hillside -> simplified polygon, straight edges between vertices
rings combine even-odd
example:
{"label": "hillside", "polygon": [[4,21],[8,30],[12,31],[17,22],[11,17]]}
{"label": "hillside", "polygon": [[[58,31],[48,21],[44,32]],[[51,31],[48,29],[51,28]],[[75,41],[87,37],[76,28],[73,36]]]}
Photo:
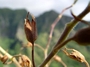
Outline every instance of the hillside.
{"label": "hillside", "polygon": [[[24,19],[25,19],[27,12],[27,11],[23,9],[17,10],[13,10],[6,8],[2,8],[4,9],[0,9],[0,36],[2,36],[10,38],[15,38],[18,28],[21,27],[23,28]],[[44,30],[48,30],[49,32],[50,27],[50,26],[54,21],[58,15],[59,13],[56,12],[52,10],[47,12],[46,12],[37,17],[36,16],[37,25],[38,33],[42,32],[43,31],[44,33]],[[56,27],[56,29],[63,28],[65,24],[65,23],[69,22],[72,18],[68,16],[64,15],[63,16],[59,22],[58,23]],[[77,26],[80,27],[83,25],[81,24],[79,25]],[[47,28],[48,26],[49,28]]]}
{"label": "hillside", "polygon": [[[56,12],[52,10],[47,12],[46,12],[38,17],[36,18],[37,22],[38,30],[43,31],[48,30],[49,30],[51,25],[57,17],[59,13]],[[56,27],[58,29],[59,28],[63,28],[66,22],[69,22],[72,18],[68,16],[64,15],[63,17],[59,22]],[[47,29],[47,27],[48,27],[48,28]],[[43,30],[41,30],[41,29],[42,29]]]}
{"label": "hillside", "polygon": [[[1,45],[4,49],[8,50],[9,53],[13,55],[18,54],[20,52],[20,48],[21,48],[23,42],[25,45],[26,41],[24,30],[24,20],[26,16],[27,12],[25,9],[13,10],[6,8],[2,8],[4,9],[0,9],[0,47]],[[42,46],[43,47],[47,46],[46,45],[48,36],[50,29],[51,24],[52,24],[57,17],[59,13],[56,12],[52,10],[47,12],[46,12],[37,17],[36,16],[37,27],[38,33],[38,37],[36,43]],[[56,26],[54,31],[53,38],[51,44],[51,46],[50,51],[52,48],[58,40],[61,34],[66,23],[68,23],[72,18],[66,15],[63,15],[63,16]],[[85,55],[87,60],[89,61],[87,62],[90,62],[89,51],[90,47],[88,47],[90,46],[86,47],[75,45],[78,43],[73,42],[71,42],[67,44],[68,47],[77,49],[78,50]],[[83,63],[82,66],[80,63],[70,60],[70,58],[65,59],[67,56],[61,52],[57,54],[60,56],[61,56],[64,61],[68,66],[68,67],[72,67],[73,64],[76,67],[77,67],[78,64],[78,67],[82,67]],[[43,57],[42,51],[40,49],[36,48],[35,51],[36,49],[35,56],[36,63],[37,65],[39,64],[44,60],[42,59]],[[83,27],[85,25],[81,23],[79,24],[75,27],[75,28],[74,32],[73,31],[72,33],[70,34],[75,33],[76,29],[77,31],[78,29]],[[30,49],[26,48],[25,49],[22,53],[27,54],[25,55],[31,56],[30,53]],[[56,64],[52,62],[53,64],[52,63],[50,67],[54,67]],[[62,64],[58,64],[57,67],[58,67]],[[82,51],[81,49],[82,47]]]}

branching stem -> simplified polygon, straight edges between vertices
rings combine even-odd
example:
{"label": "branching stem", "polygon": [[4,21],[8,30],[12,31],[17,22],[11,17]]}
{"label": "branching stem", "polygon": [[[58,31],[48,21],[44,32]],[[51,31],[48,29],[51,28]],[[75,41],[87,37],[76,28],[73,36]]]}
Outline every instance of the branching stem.
{"label": "branching stem", "polygon": [[[40,66],[40,67],[44,67],[51,59],[58,51],[58,50],[66,44],[65,40],[69,34],[70,32],[73,28],[78,22],[77,20],[73,20],[67,24],[61,36],[56,44],[49,55],[48,56],[43,62]],[[81,19],[90,12],[90,3],[89,3],[85,10],[77,16],[80,18]],[[66,41],[67,41],[67,40],[66,39]]]}
{"label": "branching stem", "polygon": [[9,59],[11,59],[13,60],[12,61],[13,61],[16,66],[17,67],[21,67],[21,66],[15,58],[13,58],[13,59],[11,58],[14,56],[12,56],[8,53],[0,46],[0,53],[1,51],[4,55],[8,56]]}

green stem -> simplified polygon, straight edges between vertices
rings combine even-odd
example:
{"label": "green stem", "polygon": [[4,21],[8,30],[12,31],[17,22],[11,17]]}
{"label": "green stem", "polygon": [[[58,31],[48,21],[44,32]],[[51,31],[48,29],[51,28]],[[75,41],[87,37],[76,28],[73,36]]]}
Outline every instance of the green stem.
{"label": "green stem", "polygon": [[[72,20],[71,22],[67,24],[64,30],[64,31],[56,44],[49,55],[48,56],[43,62],[40,66],[40,67],[44,67],[51,59],[58,51],[61,47],[62,47],[67,43],[64,42],[70,32],[73,28],[78,22],[78,20]],[[90,12],[90,3],[89,3],[85,10],[79,15],[77,16],[81,19]]]}

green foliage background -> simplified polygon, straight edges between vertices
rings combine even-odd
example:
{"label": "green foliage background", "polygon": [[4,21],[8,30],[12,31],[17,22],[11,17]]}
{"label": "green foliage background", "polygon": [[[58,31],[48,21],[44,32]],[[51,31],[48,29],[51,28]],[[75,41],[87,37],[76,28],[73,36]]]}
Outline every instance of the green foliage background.
{"label": "green foliage background", "polygon": [[[27,55],[31,60],[31,48],[24,48],[21,52],[20,49],[23,45],[23,44],[27,44],[26,37],[25,39],[24,26],[24,20],[26,16],[27,12],[25,9],[16,10],[12,10],[7,8],[2,8],[4,9],[0,9],[0,46],[10,53],[11,55],[15,55],[21,53]],[[50,25],[51,25],[58,15],[58,13],[52,10],[47,12],[46,12],[41,15],[37,17],[36,18],[37,23],[38,37],[35,43],[38,44],[44,48],[45,48],[47,43],[50,29]],[[64,14],[62,18],[56,26],[54,31],[52,40],[50,46],[51,44],[49,51],[50,53],[50,51],[55,44],[58,40],[64,29],[65,24],[69,22],[72,18],[68,16],[65,15]],[[90,46],[80,46],[76,43],[73,41],[72,41],[67,44],[67,47],[72,48],[73,48],[79,51],[85,56],[87,61],[90,63],[90,55],[89,57],[90,51]],[[68,57],[60,50],[57,54],[58,54],[67,65],[69,67],[85,67],[85,65],[73,60]],[[37,66],[41,64],[44,59],[44,55],[42,50],[40,48],[36,47],[35,48],[35,62]],[[75,27],[75,28],[70,34],[70,36],[74,36],[72,35],[79,29],[85,26],[85,25],[81,23],[79,24]],[[62,64],[53,60],[52,61],[52,62],[50,66],[51,67],[63,67]],[[0,63],[0,67],[15,67],[14,64],[7,65],[3,65],[1,61]]]}

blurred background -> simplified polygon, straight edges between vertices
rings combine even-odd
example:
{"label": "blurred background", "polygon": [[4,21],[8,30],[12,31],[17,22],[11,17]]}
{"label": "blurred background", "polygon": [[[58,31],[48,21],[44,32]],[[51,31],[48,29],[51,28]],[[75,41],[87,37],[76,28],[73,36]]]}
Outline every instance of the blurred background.
{"label": "blurred background", "polygon": [[[24,20],[27,14],[27,12],[29,12],[35,16],[37,24],[38,36],[38,37],[35,43],[45,48],[48,41],[48,39],[50,28],[51,25],[63,9],[69,6],[73,3],[73,0],[22,0],[0,0],[0,46],[10,53],[11,55],[15,55],[21,53],[27,55],[31,60],[31,47],[25,48],[21,51],[21,49],[25,44],[26,46],[27,42],[24,31]],[[66,11],[65,11],[63,16],[59,22],[56,26],[54,31],[52,40],[50,46],[49,52],[56,43],[58,40],[64,28],[65,24],[72,20],[73,18],[70,13],[70,9]],[[81,52],[86,58],[90,65],[90,55],[89,57],[90,51],[90,46],[80,46],[75,42],[72,41],[67,44],[67,47],[76,49],[77,50]],[[85,67],[85,65],[73,60],[68,57],[61,51],[59,53],[58,51],[58,56],[62,58],[63,62],[68,66],[66,67]],[[89,0],[78,0],[76,4],[71,8],[74,14],[77,15],[83,11],[85,9],[89,2]],[[37,66],[41,64],[44,59],[43,60],[44,56],[43,51],[41,49],[37,47],[35,47],[35,62]],[[79,23],[72,31],[70,34],[71,37],[77,30],[78,30],[86,26],[82,23]],[[62,67],[64,66],[60,63],[54,60],[53,59],[49,67]],[[0,67],[15,67],[14,64],[7,65],[3,65],[1,61],[0,63]],[[88,14],[82,19],[89,21],[90,21],[90,14]]]}

